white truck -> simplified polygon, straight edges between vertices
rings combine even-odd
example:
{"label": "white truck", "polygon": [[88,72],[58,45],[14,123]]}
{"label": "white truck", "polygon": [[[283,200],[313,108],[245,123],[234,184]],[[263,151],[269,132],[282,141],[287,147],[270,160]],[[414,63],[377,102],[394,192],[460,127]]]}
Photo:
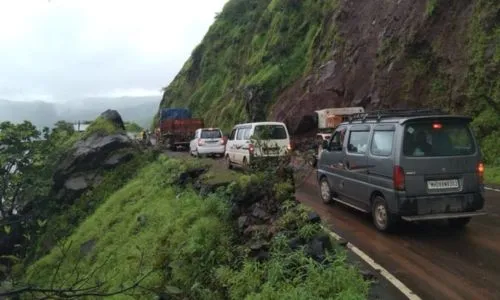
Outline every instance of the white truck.
{"label": "white truck", "polygon": [[347,120],[350,115],[353,115],[365,113],[364,107],[344,107],[342,108],[330,108],[314,111],[318,116],[318,131],[316,135],[317,153],[313,154],[311,161],[311,165],[316,168],[317,160],[322,150],[322,144],[324,140],[329,140],[332,133],[339,124]]}

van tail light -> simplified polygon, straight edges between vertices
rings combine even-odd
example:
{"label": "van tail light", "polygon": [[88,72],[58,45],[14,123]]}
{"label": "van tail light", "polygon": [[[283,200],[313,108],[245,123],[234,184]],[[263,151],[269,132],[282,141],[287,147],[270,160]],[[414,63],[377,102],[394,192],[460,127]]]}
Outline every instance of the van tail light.
{"label": "van tail light", "polygon": [[480,184],[483,184],[484,180],[484,177],[485,167],[483,162],[479,162],[477,166],[477,173],[479,180]]}
{"label": "van tail light", "polygon": [[220,138],[220,143],[221,145],[225,145],[225,143],[226,143],[224,138],[222,138],[221,140]]}
{"label": "van tail light", "polygon": [[435,123],[432,125],[433,129],[442,129],[442,124],[438,123]]}
{"label": "van tail light", "polygon": [[294,150],[293,149],[293,145],[294,144],[290,143],[287,145],[287,150],[290,151]]}
{"label": "van tail light", "polygon": [[199,139],[198,142],[198,146],[201,146],[205,144],[205,142],[203,140]]}
{"label": "van tail light", "polygon": [[249,144],[248,149],[250,154],[253,155],[255,150],[254,146],[253,144]]}
{"label": "van tail light", "polygon": [[401,191],[405,189],[405,176],[403,168],[400,166],[396,165],[393,169],[393,181],[394,189],[397,190]]}

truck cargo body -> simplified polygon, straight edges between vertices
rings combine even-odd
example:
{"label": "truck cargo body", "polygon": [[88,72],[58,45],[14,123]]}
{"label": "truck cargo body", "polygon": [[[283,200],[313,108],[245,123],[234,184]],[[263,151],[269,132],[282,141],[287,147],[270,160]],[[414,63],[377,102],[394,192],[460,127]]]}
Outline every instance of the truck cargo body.
{"label": "truck cargo body", "polygon": [[329,129],[334,128],[344,121],[347,116],[357,114],[364,113],[364,107],[344,107],[342,108],[331,108],[320,110],[315,111],[318,116],[318,129]]}
{"label": "truck cargo body", "polygon": [[189,146],[190,141],[193,137],[196,130],[204,127],[204,123],[202,119],[196,119],[191,118],[187,119],[170,119],[160,120],[160,135],[161,143],[165,144],[169,148],[173,150],[178,146],[187,147]]}
{"label": "truck cargo body", "polygon": [[160,121],[166,120],[179,119],[190,119],[192,118],[192,114],[190,110],[185,108],[164,108],[160,109]]}

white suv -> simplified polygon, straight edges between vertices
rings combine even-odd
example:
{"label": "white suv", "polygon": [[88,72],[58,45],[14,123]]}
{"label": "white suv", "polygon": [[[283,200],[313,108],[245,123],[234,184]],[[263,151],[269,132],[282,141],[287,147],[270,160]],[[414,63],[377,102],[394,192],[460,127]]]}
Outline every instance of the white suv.
{"label": "white suv", "polygon": [[286,155],[288,151],[291,151],[290,137],[285,124],[280,122],[258,122],[254,123],[239,124],[234,127],[228,139],[226,147],[225,158],[230,169],[234,165],[246,168],[257,158],[269,158],[278,157]]}

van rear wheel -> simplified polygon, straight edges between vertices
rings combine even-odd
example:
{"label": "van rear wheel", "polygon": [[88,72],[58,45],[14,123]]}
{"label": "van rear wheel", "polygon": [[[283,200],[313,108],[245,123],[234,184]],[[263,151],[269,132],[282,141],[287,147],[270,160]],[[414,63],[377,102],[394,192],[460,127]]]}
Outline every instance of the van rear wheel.
{"label": "van rear wheel", "polygon": [[326,177],[322,177],[320,180],[320,192],[322,200],[324,204],[330,204],[332,201],[332,194],[330,186]]}
{"label": "van rear wheel", "polygon": [[380,196],[376,196],[373,201],[372,209],[372,213],[373,221],[375,226],[379,231],[386,232],[390,231],[392,229],[395,222],[395,217],[389,211],[386,202],[384,198]]}
{"label": "van rear wheel", "polygon": [[466,217],[464,218],[454,218],[448,219],[448,223],[450,227],[458,229],[464,228],[471,220],[471,217]]}

